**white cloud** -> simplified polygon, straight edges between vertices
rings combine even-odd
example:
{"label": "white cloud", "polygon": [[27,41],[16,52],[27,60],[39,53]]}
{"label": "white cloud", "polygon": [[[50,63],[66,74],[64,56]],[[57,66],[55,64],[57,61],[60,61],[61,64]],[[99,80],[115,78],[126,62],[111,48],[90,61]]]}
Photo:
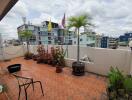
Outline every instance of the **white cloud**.
{"label": "white cloud", "polygon": [[110,36],[117,36],[127,31],[131,31],[132,23],[132,15],[131,11],[132,7],[132,0],[19,0],[18,2],[13,8],[0,23],[0,33],[9,34],[9,36],[15,37],[17,33],[17,27],[22,24],[22,20],[21,18],[22,16],[26,16],[32,23],[37,24],[41,24],[42,21],[51,19],[53,21],[60,23],[64,13],[66,13],[66,17],[72,16],[82,12],[86,12],[90,13],[93,18],[93,23],[98,27],[95,27],[95,31],[98,33],[103,33]]}
{"label": "white cloud", "polygon": [[11,38],[17,38],[17,27],[22,24],[22,19],[21,18],[22,16],[26,16],[28,14],[28,10],[27,7],[24,2],[20,1],[17,2],[17,3],[5,17],[6,18],[2,18],[4,19],[0,22],[0,33],[2,33],[4,37],[2,37],[8,39]]}

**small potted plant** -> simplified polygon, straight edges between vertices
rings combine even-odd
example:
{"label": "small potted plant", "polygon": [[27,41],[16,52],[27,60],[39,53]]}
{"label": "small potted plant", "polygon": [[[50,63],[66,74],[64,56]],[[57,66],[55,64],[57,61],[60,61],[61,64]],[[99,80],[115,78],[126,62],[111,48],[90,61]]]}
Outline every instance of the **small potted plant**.
{"label": "small potted plant", "polygon": [[37,54],[33,54],[32,58],[35,62],[37,60],[38,56]]}
{"label": "small potted plant", "polygon": [[43,45],[39,45],[37,51],[38,52],[37,63],[43,63],[44,62],[45,50]]}
{"label": "small potted plant", "polygon": [[57,47],[56,50],[57,62],[56,71],[57,73],[61,73],[63,70],[62,69],[65,65],[65,59],[64,61],[65,54],[63,48]]}
{"label": "small potted plant", "polygon": [[52,66],[56,66],[57,64],[57,60],[58,56],[56,50],[58,50],[53,47],[51,47],[51,62]]}
{"label": "small potted plant", "polygon": [[24,56],[24,59],[28,60],[32,59],[33,54],[34,53],[26,52]]}

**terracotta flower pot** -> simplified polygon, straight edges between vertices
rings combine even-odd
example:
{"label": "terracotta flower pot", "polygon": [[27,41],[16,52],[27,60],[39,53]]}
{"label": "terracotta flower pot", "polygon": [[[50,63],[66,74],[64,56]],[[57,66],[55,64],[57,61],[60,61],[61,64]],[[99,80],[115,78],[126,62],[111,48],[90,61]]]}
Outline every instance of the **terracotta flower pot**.
{"label": "terracotta flower pot", "polygon": [[62,67],[61,66],[57,66],[56,69],[56,73],[61,73],[62,71]]}

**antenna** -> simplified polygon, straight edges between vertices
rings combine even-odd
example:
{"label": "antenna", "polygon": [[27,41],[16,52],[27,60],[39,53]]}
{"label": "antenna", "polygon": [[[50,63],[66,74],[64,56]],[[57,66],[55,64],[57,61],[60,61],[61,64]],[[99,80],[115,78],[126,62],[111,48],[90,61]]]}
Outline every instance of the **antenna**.
{"label": "antenna", "polygon": [[30,21],[28,21],[28,25],[31,25]]}
{"label": "antenna", "polygon": [[22,17],[23,23],[24,24],[26,24],[26,17]]}

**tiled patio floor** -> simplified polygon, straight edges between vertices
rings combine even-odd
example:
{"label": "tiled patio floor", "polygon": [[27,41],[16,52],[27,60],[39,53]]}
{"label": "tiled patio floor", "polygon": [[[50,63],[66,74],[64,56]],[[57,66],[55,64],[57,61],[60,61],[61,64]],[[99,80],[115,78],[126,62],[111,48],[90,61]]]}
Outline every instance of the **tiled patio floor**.
{"label": "tiled patio floor", "polygon": [[[106,98],[106,91],[107,79],[104,77],[98,76],[90,73],[86,73],[86,75],[82,77],[74,76],[71,73],[71,68],[66,67],[64,68],[62,73],[56,73],[55,71],[55,67],[51,67],[50,65],[42,64],[37,64],[35,61],[31,60],[25,60],[21,57],[22,58],[16,58],[10,61],[6,62],[1,62],[0,64],[0,68],[1,66],[3,70],[4,68],[11,64],[20,63],[22,64],[22,69],[21,73],[23,76],[27,76],[32,77],[36,80],[40,80],[42,83],[44,91],[44,96],[42,96],[39,85],[36,84],[35,86],[35,90],[33,93],[32,88],[28,88],[28,100],[105,100]],[[13,100],[17,100],[18,94],[18,88],[16,79],[11,75],[7,73],[3,75],[5,76],[0,77],[3,82],[7,84],[7,93],[10,99]],[[22,90],[21,100],[25,100],[24,91]],[[4,98],[1,93],[0,96],[0,100],[4,100]]]}

